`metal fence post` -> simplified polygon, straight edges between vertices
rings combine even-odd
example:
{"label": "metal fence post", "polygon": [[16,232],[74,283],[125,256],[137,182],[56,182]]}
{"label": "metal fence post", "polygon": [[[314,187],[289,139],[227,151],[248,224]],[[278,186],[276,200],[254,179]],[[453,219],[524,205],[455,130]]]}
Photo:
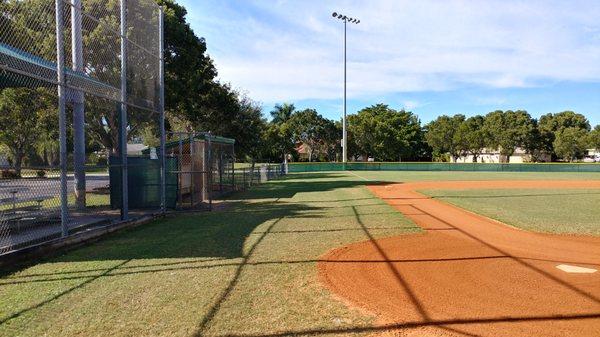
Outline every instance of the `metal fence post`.
{"label": "metal fence post", "polygon": [[[85,162],[86,158],[85,149],[85,116],[84,95],[82,91],[70,89],[71,93],[71,101],[73,105],[73,145],[74,149],[73,153],[74,175],[74,189],[77,209],[81,210],[86,208],[86,183]],[[81,0],[71,0],[71,31],[72,69],[77,72],[84,72],[83,61],[82,15]]]}
{"label": "metal fence post", "polygon": [[120,151],[121,157],[121,168],[122,180],[121,184],[122,194],[122,199],[121,220],[128,220],[128,179],[127,156],[127,71],[127,42],[126,38],[127,28],[127,0],[120,0],[120,10],[121,58],[121,94],[120,117],[120,142],[121,147]]}
{"label": "metal fence post", "polygon": [[59,121],[60,175],[60,195],[61,221],[62,237],[68,236],[68,223],[69,219],[68,210],[67,170],[67,139],[66,116],[66,96],[64,60],[63,11],[63,0],[55,0],[57,55],[58,106]]}
{"label": "metal fence post", "polygon": [[183,206],[183,183],[184,175],[183,168],[184,170],[183,163],[183,153],[182,134],[180,131],[178,134],[177,132],[178,138],[178,192],[178,201],[181,206]]}
{"label": "metal fence post", "polygon": [[159,120],[160,128],[160,171],[161,176],[160,183],[160,193],[161,213],[166,211],[166,152],[165,145],[166,147],[165,121],[165,103],[164,92],[165,88],[164,83],[164,11],[162,7],[159,7],[159,106],[160,122]]}
{"label": "metal fence post", "polygon": [[242,190],[246,190],[246,168],[243,168],[242,171],[242,177],[243,181]]}
{"label": "metal fence post", "polygon": [[190,207],[194,206],[195,181],[194,180],[195,171],[194,158],[193,144],[195,135],[192,131],[190,134],[189,132],[189,142],[190,170]]}
{"label": "metal fence post", "polygon": [[209,206],[209,210],[212,210],[212,201],[213,195],[212,191],[213,187],[212,188],[213,180],[213,172],[212,149],[211,136],[210,131],[207,135],[208,143],[208,156],[209,160],[208,173],[208,186]]}

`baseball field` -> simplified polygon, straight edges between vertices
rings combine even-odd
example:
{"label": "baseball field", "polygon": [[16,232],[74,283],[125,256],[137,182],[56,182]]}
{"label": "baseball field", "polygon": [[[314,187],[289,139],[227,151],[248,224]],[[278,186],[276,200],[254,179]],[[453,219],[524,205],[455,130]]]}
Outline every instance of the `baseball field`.
{"label": "baseball field", "polygon": [[600,218],[600,173],[418,172],[347,171],[343,172],[297,173],[232,196],[218,211],[173,215],[136,228],[112,234],[98,242],[4,272],[0,278],[0,336],[430,336],[600,336]]}

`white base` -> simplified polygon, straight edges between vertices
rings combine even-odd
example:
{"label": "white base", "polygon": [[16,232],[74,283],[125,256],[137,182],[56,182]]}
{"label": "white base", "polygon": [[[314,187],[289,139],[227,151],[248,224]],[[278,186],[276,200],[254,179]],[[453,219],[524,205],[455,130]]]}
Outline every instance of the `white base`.
{"label": "white base", "polygon": [[556,266],[558,269],[568,273],[584,273],[589,274],[594,273],[598,270],[595,269],[582,267],[570,265],[561,264]]}

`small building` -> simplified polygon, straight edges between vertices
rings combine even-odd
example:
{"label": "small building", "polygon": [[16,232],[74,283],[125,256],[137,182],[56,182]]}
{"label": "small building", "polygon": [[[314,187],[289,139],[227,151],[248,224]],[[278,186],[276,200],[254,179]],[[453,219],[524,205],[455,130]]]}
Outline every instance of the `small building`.
{"label": "small building", "polygon": [[309,150],[307,146],[303,143],[299,142],[301,143],[296,144],[296,148],[295,149],[298,155],[298,160],[301,161],[309,161]]}
{"label": "small building", "polygon": [[[509,159],[505,156],[501,155],[499,150],[484,149],[480,155],[477,158],[476,163],[529,163],[534,162],[532,154],[527,153],[526,149],[517,148],[513,154]],[[458,163],[473,163],[474,161],[472,155],[460,156],[456,161]],[[537,162],[551,162],[551,154],[537,154]]]}
{"label": "small building", "polygon": [[600,149],[587,149],[587,156],[592,157],[600,157]]}
{"label": "small building", "polygon": [[[170,140],[165,145],[166,158],[175,158],[177,162],[178,197],[177,202],[179,207],[189,206],[193,207],[200,203],[205,203],[209,201],[212,195],[226,193],[233,190],[234,178],[234,167],[235,157],[234,148],[235,140],[230,138],[215,136],[208,133],[173,133]],[[143,154],[149,154],[148,150],[144,150]]]}
{"label": "small building", "polygon": [[[201,207],[209,203],[215,197],[234,190],[234,146],[235,140],[228,138],[211,135],[207,133],[175,133],[170,135],[171,141],[167,142],[165,148],[166,182],[166,208],[178,208]],[[160,206],[160,195],[161,173],[159,156],[160,148],[146,148],[139,151],[139,155],[128,155],[128,196],[130,209],[155,208]],[[120,158],[116,156],[110,156],[110,187],[121,186],[121,177]],[[111,188],[111,206],[117,209],[121,203],[120,188]]]}

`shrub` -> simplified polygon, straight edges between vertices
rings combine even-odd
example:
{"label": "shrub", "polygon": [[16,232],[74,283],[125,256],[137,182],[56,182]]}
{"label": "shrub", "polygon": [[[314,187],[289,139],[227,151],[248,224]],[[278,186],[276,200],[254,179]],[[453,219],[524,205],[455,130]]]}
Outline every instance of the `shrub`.
{"label": "shrub", "polygon": [[92,165],[97,165],[99,160],[99,156],[95,153],[91,153],[87,154],[87,164]]}

